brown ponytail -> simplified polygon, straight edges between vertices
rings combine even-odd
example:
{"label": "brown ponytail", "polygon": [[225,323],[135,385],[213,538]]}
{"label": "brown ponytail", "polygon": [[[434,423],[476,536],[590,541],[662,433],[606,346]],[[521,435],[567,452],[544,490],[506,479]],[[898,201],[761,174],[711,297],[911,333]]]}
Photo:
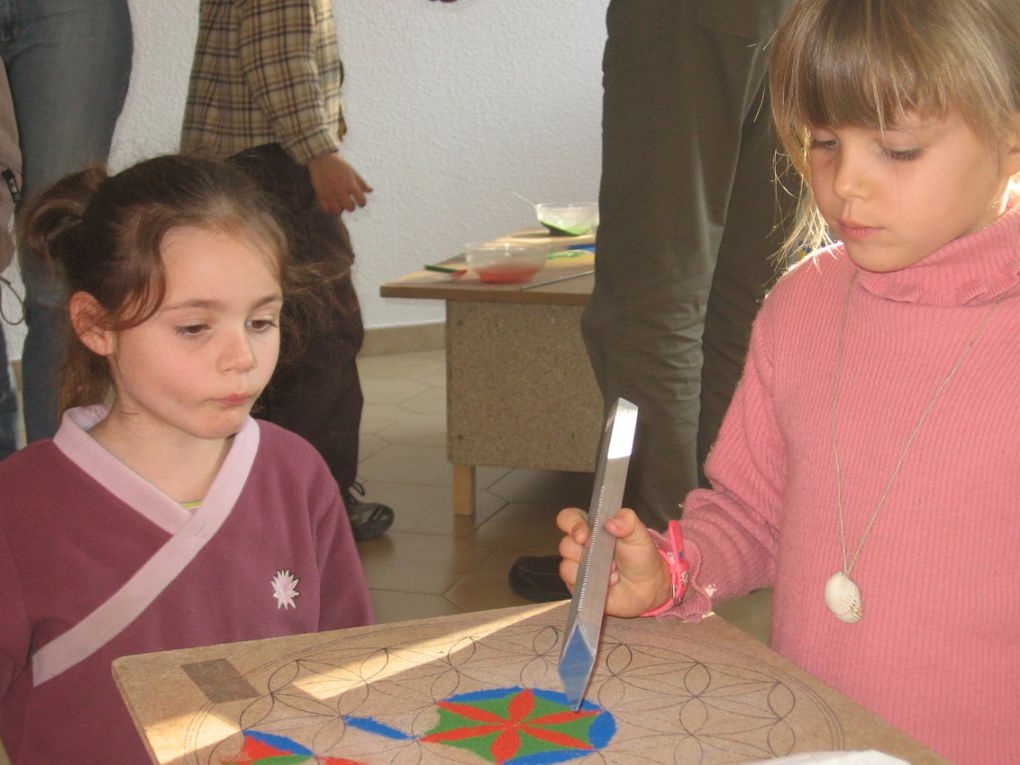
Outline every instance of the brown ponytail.
{"label": "brown ponytail", "polygon": [[[108,177],[105,167],[95,166],[62,178],[45,192],[30,199],[21,213],[17,227],[19,238],[19,251],[44,261],[53,276],[62,281],[68,281],[67,274],[86,259],[86,246],[82,236],[82,220],[89,203],[102,183]],[[108,397],[110,385],[109,368],[105,359],[92,353],[74,336],[68,339],[61,383],[60,410],[83,403],[100,403]],[[72,401],[65,406],[65,399]]]}
{"label": "brown ponytail", "polygon": [[54,272],[63,273],[63,264],[78,257],[81,244],[79,236],[83,215],[96,191],[107,176],[105,167],[95,166],[82,171],[69,175],[58,181],[43,194],[35,196],[26,204],[19,217],[19,251],[32,253],[33,257],[43,258]]}

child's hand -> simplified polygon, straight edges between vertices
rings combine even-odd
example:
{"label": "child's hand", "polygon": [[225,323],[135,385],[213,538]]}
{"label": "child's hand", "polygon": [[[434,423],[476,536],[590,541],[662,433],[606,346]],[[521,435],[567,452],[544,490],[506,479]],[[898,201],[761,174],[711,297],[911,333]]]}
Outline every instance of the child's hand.
{"label": "child's hand", "polygon": [[[637,616],[666,602],[672,595],[671,581],[666,563],[644,525],[630,508],[624,508],[605,521],[604,528],[617,538],[606,608],[607,614],[625,617]],[[557,525],[565,535],[558,546],[561,555],[560,574],[571,591],[577,578],[580,560],[590,532],[586,514],[577,508],[566,508],[557,515]]]}

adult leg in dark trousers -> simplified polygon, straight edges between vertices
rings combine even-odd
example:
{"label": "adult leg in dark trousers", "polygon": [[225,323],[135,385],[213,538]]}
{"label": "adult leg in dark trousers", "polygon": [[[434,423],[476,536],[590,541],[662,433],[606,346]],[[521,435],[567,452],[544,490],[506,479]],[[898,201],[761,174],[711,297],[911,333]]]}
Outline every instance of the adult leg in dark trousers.
{"label": "adult leg in dark trousers", "polygon": [[[700,461],[711,445],[742,369],[751,325],[764,293],[777,274],[772,257],[782,241],[774,177],[775,143],[764,85],[766,69],[765,43],[791,0],[611,0],[607,16],[608,36],[604,58],[603,156],[595,287],[581,323],[591,363],[607,405],[622,396],[639,405],[639,424],[625,500],[650,527],[659,528],[680,515],[680,502],[698,485]],[[538,601],[568,596],[558,577],[557,556],[520,558],[509,573],[515,592]]]}
{"label": "adult leg in dark trousers", "polygon": [[[339,217],[320,209],[305,166],[293,161],[277,144],[270,144],[252,149],[232,157],[277,199],[288,224],[294,260],[303,265],[315,264],[322,272],[318,298],[328,308],[323,319],[310,326],[301,324],[295,352],[284,346],[278,369],[260,400],[257,415],[299,434],[311,443],[324,458],[340,488],[356,539],[370,539],[387,531],[395,515],[388,506],[356,499],[351,492],[364,493],[356,478],[358,459],[358,438],[363,401],[356,360],[364,335],[360,308],[351,277],[354,255],[347,230]],[[293,320],[284,306],[284,321]]]}

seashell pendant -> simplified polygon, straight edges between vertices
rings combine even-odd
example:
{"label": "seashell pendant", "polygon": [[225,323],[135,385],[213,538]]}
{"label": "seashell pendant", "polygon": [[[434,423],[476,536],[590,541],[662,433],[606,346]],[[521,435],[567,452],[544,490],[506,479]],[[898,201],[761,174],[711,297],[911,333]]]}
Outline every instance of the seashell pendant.
{"label": "seashell pendant", "polygon": [[859,588],[842,570],[831,576],[826,582],[824,596],[826,604],[835,616],[845,623],[856,623],[862,618],[863,610],[861,594]]}

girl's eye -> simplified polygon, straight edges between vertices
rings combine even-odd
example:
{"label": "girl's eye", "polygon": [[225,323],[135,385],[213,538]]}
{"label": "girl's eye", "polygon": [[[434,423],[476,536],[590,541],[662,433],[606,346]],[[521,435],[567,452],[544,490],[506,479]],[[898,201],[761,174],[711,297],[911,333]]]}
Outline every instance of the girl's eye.
{"label": "girl's eye", "polygon": [[260,333],[269,331],[277,326],[277,321],[274,319],[252,319],[247,322],[249,328],[253,331]]}
{"label": "girl's eye", "polygon": [[881,148],[882,154],[893,161],[911,161],[917,159],[921,153],[921,149],[917,148],[906,150],[895,150],[883,145]]}
{"label": "girl's eye", "polygon": [[811,150],[820,150],[825,151],[834,149],[837,144],[836,138],[822,138],[812,137],[810,141],[809,148]]}
{"label": "girl's eye", "polygon": [[180,335],[186,337],[196,337],[200,335],[209,328],[207,324],[196,324],[192,325],[183,325],[175,327],[175,332]]}

